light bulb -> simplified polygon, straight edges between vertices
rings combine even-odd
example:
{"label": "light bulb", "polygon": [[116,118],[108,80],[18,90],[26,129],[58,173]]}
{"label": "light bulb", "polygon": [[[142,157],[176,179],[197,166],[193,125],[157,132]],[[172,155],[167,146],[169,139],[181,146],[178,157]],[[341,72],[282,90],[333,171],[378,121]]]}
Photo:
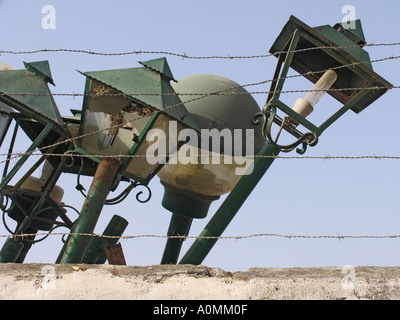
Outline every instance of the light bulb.
{"label": "light bulb", "polygon": [[299,98],[292,109],[305,118],[314,110],[314,107],[330,87],[334,84],[337,79],[337,73],[332,70],[327,70],[321,77],[307,94],[304,98]]}

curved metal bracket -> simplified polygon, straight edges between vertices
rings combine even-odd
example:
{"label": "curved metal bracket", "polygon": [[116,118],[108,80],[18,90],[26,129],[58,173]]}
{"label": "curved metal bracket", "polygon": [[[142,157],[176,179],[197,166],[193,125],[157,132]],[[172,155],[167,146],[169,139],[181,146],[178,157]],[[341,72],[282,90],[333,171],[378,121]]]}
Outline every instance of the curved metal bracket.
{"label": "curved metal bracket", "polygon": [[[119,195],[111,199],[107,199],[105,202],[105,205],[112,205],[117,204],[121,202],[126,199],[131,191],[135,188],[141,186],[145,188],[148,192],[148,196],[144,199],[140,199],[140,197],[143,193],[143,191],[137,192],[136,196],[136,200],[141,203],[147,203],[151,199],[152,193],[149,187],[143,183],[132,180],[129,186],[124,189]],[[70,150],[65,152],[62,158],[63,165],[67,167],[71,167],[75,165],[75,160],[73,156],[75,154],[74,150]],[[76,189],[81,192],[84,197],[87,195],[84,193],[85,189],[80,183],[79,178],[84,165],[84,157],[81,157],[81,162],[79,171],[77,175],[77,184]]]}
{"label": "curved metal bracket", "polygon": [[141,203],[145,203],[149,201],[151,198],[152,194],[151,189],[147,186],[149,185],[145,185],[140,183],[136,186],[142,186],[146,189],[147,189],[148,194],[147,198],[146,198],[143,200],[140,199],[140,195],[143,194],[143,191],[139,191],[136,195],[136,197],[137,201]]}
{"label": "curved metal bracket", "polygon": [[149,201],[151,199],[152,193],[150,188],[146,185],[139,182],[133,181],[131,181],[131,184],[121,192],[121,194],[116,197],[111,199],[107,199],[105,202],[105,205],[112,205],[117,204],[121,202],[126,199],[132,190],[137,187],[141,186],[147,189],[148,195],[144,200],[140,199],[140,197],[143,193],[143,191],[141,191],[137,192],[136,196],[136,200],[141,203],[145,203]]}
{"label": "curved metal bracket", "polygon": [[[259,117],[264,117],[264,122],[262,127],[262,131],[264,138],[280,148],[282,152],[289,152],[291,151],[301,144],[303,148],[297,148],[296,152],[300,154],[304,154],[309,146],[314,147],[318,142],[318,136],[313,132],[309,132],[301,136],[298,140],[291,144],[287,145],[281,145],[277,144],[277,140],[279,136],[280,132],[278,134],[277,138],[275,139],[272,138],[271,131],[272,125],[277,112],[276,107],[272,105],[268,105],[267,107],[264,107],[262,112],[257,113],[253,116],[252,123],[256,125],[260,123]],[[287,118],[282,121],[281,131],[284,124]]]}

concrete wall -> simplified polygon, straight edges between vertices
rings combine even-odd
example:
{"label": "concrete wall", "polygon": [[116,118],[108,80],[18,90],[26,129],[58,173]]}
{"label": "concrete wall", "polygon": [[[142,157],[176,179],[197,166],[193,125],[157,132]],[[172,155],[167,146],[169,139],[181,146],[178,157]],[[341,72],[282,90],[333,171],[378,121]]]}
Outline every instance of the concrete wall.
{"label": "concrete wall", "polygon": [[201,266],[182,265],[174,266],[161,265],[143,267],[131,266],[91,265],[17,264],[0,264],[0,299],[144,299],[189,299],[193,300],[234,299],[274,299],[283,300],[316,299],[320,300],[355,299],[400,299],[400,267],[384,267],[312,268],[274,269],[254,268],[244,272],[227,272],[220,269]]}

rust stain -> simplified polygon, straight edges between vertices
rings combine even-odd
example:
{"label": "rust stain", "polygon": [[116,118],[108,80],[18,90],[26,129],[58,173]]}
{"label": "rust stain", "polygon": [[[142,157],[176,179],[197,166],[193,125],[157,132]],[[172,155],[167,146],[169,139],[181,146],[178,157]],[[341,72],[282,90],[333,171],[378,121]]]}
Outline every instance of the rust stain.
{"label": "rust stain", "polygon": [[86,271],[87,269],[87,268],[76,266],[72,266],[72,269],[75,271]]}

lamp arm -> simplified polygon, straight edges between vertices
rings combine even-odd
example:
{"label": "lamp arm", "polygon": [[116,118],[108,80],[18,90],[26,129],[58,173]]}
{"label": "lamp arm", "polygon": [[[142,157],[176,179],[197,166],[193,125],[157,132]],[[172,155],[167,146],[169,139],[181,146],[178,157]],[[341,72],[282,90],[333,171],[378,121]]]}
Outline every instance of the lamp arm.
{"label": "lamp arm", "polygon": [[[273,139],[271,134],[271,130],[274,119],[277,111],[275,106],[271,104],[267,104],[263,109],[263,111],[255,114],[253,117],[252,122],[254,124],[260,124],[259,118],[264,116],[264,123],[263,121],[262,131],[264,138],[275,145],[279,147],[281,151],[286,153],[291,151],[301,144],[302,144],[302,148],[297,148],[296,152],[300,154],[304,154],[309,146],[314,147],[318,142],[318,138],[317,134],[313,132],[309,132],[302,135],[298,140],[291,144],[287,145],[280,145],[276,143],[277,139]],[[283,120],[282,127],[283,125],[285,120]]]}
{"label": "lamp arm", "polygon": [[124,189],[117,197],[110,199],[105,200],[105,205],[114,205],[119,203],[126,199],[132,190],[137,187],[140,186],[144,187],[147,191],[148,192],[148,196],[144,200],[140,199],[141,194],[143,194],[143,191],[139,191],[136,195],[136,197],[137,201],[141,203],[145,203],[149,201],[152,195],[151,189],[146,185],[136,181],[131,181],[129,186]]}

